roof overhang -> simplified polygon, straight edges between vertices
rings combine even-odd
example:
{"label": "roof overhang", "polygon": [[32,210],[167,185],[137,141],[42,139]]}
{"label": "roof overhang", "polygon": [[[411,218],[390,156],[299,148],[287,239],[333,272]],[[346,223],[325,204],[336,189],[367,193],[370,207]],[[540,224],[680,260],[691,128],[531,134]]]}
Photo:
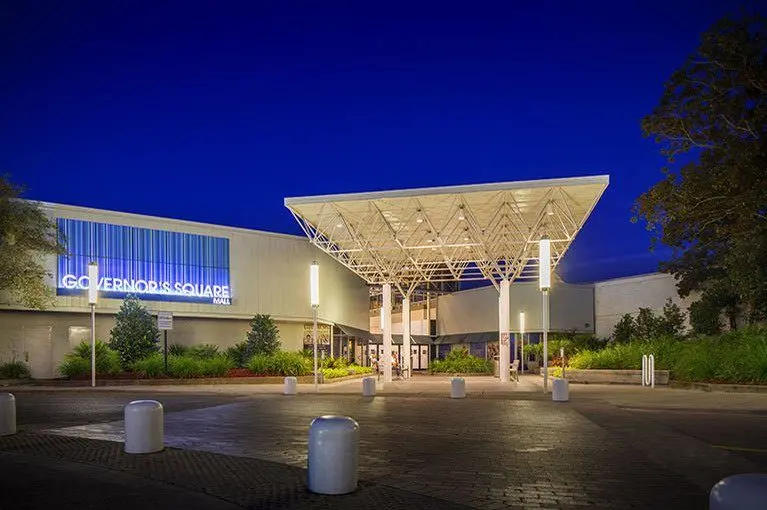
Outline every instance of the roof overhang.
{"label": "roof overhang", "polygon": [[552,265],[556,266],[585,222],[609,183],[609,175],[402,190],[286,198],[284,202],[313,244],[357,274],[370,284],[392,283],[408,294],[417,284],[462,280],[490,280],[495,284],[502,279],[515,280],[537,278],[538,241],[547,235],[551,242]]}

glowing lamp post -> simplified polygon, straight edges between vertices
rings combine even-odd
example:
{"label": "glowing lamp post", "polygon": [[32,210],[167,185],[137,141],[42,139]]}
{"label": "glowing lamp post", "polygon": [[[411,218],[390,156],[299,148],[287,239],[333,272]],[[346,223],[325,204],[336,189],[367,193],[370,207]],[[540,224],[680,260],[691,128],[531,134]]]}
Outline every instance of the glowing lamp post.
{"label": "glowing lamp post", "polygon": [[547,344],[549,324],[549,297],[548,292],[551,286],[551,252],[550,239],[544,238],[539,241],[539,288],[542,292],[542,319],[543,341],[543,389],[545,393],[548,389],[548,353]]}
{"label": "glowing lamp post", "polygon": [[98,299],[98,288],[99,270],[97,262],[91,262],[88,267],[88,276],[89,280],[88,295],[88,300],[91,310],[91,379],[92,387],[95,387],[96,383],[96,344],[95,321],[95,309]]}
{"label": "glowing lamp post", "polygon": [[313,312],[313,352],[314,374],[314,381],[315,391],[318,392],[318,351],[317,338],[318,334],[317,323],[317,310],[319,306],[319,266],[317,262],[313,262],[310,266],[310,302]]}
{"label": "glowing lamp post", "polygon": [[521,360],[521,372],[524,373],[525,360],[524,353],[524,344],[525,322],[525,311],[519,313],[519,324],[520,336],[521,354],[520,353]]}

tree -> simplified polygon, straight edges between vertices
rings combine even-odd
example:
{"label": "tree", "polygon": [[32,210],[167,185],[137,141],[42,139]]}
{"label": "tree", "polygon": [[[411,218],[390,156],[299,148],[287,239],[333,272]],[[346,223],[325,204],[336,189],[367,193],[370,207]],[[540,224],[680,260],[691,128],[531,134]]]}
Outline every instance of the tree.
{"label": "tree", "polygon": [[45,256],[65,254],[64,245],[58,234],[55,224],[45,214],[38,203],[20,199],[23,189],[11,183],[6,177],[0,176],[0,290],[8,292],[12,300],[31,308],[44,308],[52,302],[53,294],[45,279],[52,276],[45,268]]}
{"label": "tree", "polygon": [[274,321],[270,315],[258,314],[250,322],[250,326],[251,330],[247,333],[247,356],[249,358],[256,354],[272,354],[279,350],[280,346],[279,331]]}
{"label": "tree", "polygon": [[720,318],[721,308],[718,304],[707,298],[704,298],[692,303],[689,308],[690,316],[690,320],[694,333],[702,335],[713,335],[721,333],[722,329],[722,323]]}
{"label": "tree", "polygon": [[619,321],[615,326],[613,333],[613,342],[624,343],[629,342],[637,336],[637,325],[635,320],[632,315],[627,313],[623,315]]}
{"label": "tree", "polygon": [[659,242],[672,248],[672,256],[659,268],[674,275],[681,297],[696,291],[711,303],[722,303],[730,312],[743,311],[750,323],[767,317],[767,114],[767,21],[760,16],[745,16],[738,19],[723,18],[704,34],[699,48],[667,82],[659,106],[641,122],[644,135],[653,137],[672,166],[680,155],[687,160],[681,167],[671,166],[663,170],[664,178],[637,199],[634,219],[642,218],[653,235],[653,246]]}
{"label": "tree", "polygon": [[678,337],[682,336],[685,330],[685,315],[677,304],[673,302],[671,298],[667,298],[663,308],[663,312],[658,323],[658,336],[669,336]]}
{"label": "tree", "polygon": [[651,340],[656,338],[661,324],[659,318],[654,313],[652,309],[640,307],[639,312],[636,318],[636,338],[640,340]]}
{"label": "tree", "polygon": [[133,363],[149,356],[158,351],[158,344],[159,330],[154,319],[136,296],[128,295],[124,300],[116,316],[115,326],[110,333],[110,347],[119,353],[121,362],[124,368],[129,368]]}

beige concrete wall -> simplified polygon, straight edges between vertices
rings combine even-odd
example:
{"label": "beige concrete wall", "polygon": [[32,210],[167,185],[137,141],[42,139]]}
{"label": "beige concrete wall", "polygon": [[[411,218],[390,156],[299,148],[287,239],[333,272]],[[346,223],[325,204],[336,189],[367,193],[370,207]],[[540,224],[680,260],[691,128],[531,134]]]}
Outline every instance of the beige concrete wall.
{"label": "beige concrete wall", "polygon": [[[440,296],[437,300],[437,322],[438,334],[443,335],[498,330],[498,292],[494,287],[490,286]],[[550,290],[550,330],[555,331],[575,330],[579,332],[590,333],[594,331],[594,310],[593,289],[592,285],[574,285],[558,282]],[[536,283],[515,283],[511,285],[510,313],[511,331],[519,331],[519,312],[525,311],[526,331],[540,331],[542,327],[541,315],[542,297]]]}
{"label": "beige concrete wall", "polygon": [[600,337],[609,337],[612,333],[615,325],[625,313],[629,313],[636,316],[640,307],[649,308],[657,312],[661,312],[667,299],[671,298],[682,310],[687,316],[687,310],[691,302],[698,298],[694,295],[684,299],[679,298],[676,287],[676,282],[672,275],[660,273],[609,280],[595,283],[596,335]]}
{"label": "beige concrete wall", "polygon": [[[34,378],[51,378],[60,376],[56,369],[66,354],[82,341],[90,342],[90,315],[85,313],[32,312],[0,310],[0,361],[21,360],[28,363]],[[174,329],[168,332],[168,343],[190,346],[204,343],[217,345],[224,349],[245,340],[250,321],[242,319],[218,319],[181,317],[174,319]],[[301,349],[304,323],[277,322],[283,349],[293,351]],[[101,313],[96,317],[96,335],[99,340],[108,341],[114,324],[114,315]]]}
{"label": "beige concrete wall", "polygon": [[[268,314],[281,321],[311,320],[312,314],[308,296],[309,266],[315,260],[320,263],[320,320],[340,323],[363,329],[369,326],[369,292],[363,280],[313,246],[303,237],[220,226],[55,204],[44,204],[45,211],[52,218],[67,218],[228,238],[230,242],[230,285],[233,298],[231,306],[163,301],[146,301],[147,307],[153,311],[172,311],[175,316],[209,317],[239,319],[251,318],[255,314]],[[56,311],[79,312],[87,309],[87,300],[84,296],[58,296],[53,307]],[[101,299],[98,308],[104,312],[116,313],[122,301],[118,299]],[[56,258],[51,256],[46,263],[52,276],[47,281],[54,288],[56,281]],[[20,309],[12,303],[0,303],[0,308]]]}

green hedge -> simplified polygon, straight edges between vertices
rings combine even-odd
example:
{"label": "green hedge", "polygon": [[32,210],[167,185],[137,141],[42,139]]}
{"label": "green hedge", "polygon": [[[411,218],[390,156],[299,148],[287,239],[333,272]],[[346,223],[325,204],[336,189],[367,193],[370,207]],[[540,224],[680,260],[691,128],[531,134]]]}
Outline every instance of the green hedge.
{"label": "green hedge", "polygon": [[[91,371],[91,347],[89,342],[82,341],[71,353],[68,353],[58,367],[60,372],[67,377],[78,377],[90,375]],[[119,354],[110,348],[106,343],[96,340],[96,373],[100,375],[113,375],[119,373],[121,369]]]}
{"label": "green hedge", "polygon": [[349,365],[343,368],[323,368],[322,372],[325,379],[345,377],[352,375],[358,375],[372,373],[372,367],[364,367],[356,365]]}
{"label": "green hedge", "polygon": [[0,363],[0,379],[23,379],[30,378],[31,376],[29,368],[25,363],[17,360],[8,362]]}
{"label": "green hedge", "polygon": [[434,373],[464,373],[493,374],[493,364],[492,360],[488,360],[470,355],[465,349],[456,349],[447,354],[444,360],[433,360],[430,365],[430,371]]}
{"label": "green hedge", "polygon": [[641,369],[642,354],[653,354],[655,358],[655,367],[659,370],[671,370],[671,379],[694,382],[745,383],[767,384],[767,329],[750,328],[712,337],[701,337],[688,340],[675,340],[670,338],[649,342],[636,342],[614,345],[598,351],[583,351],[569,358],[569,367],[579,369]]}
{"label": "green hedge", "polygon": [[307,358],[298,352],[293,352],[279,351],[272,354],[258,354],[253,356],[248,362],[246,367],[255,374],[262,375],[287,376],[299,376],[313,374],[313,365],[312,360]]}
{"label": "green hedge", "polygon": [[[189,355],[177,356],[173,355],[168,357],[168,376],[178,378],[215,377],[224,376],[234,365],[231,359],[223,355],[217,355],[213,357],[201,358]],[[144,377],[160,377],[165,376],[164,359],[162,354],[153,354],[152,356],[136,362],[132,365],[133,372]]]}

